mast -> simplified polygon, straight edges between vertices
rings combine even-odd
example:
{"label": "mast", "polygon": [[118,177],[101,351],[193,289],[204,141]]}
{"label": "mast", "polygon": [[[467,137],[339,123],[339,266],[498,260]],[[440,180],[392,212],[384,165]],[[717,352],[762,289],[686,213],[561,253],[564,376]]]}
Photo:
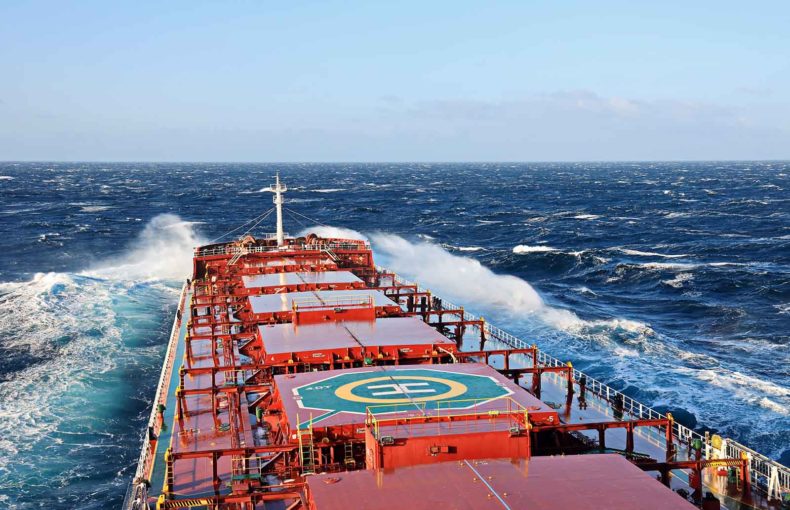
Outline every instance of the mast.
{"label": "mast", "polygon": [[276,232],[277,246],[284,246],[284,236],[282,218],[282,206],[283,202],[282,193],[287,192],[287,187],[283,184],[280,183],[279,176],[279,172],[277,172],[275,185],[271,186],[267,191],[274,192],[273,202],[276,206],[277,222],[277,230]]}

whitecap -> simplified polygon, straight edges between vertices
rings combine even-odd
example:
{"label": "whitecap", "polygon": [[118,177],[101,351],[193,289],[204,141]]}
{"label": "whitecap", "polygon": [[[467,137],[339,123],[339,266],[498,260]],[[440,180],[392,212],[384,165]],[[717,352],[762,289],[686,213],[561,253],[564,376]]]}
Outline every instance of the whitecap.
{"label": "whitecap", "polygon": [[432,289],[439,289],[450,299],[473,299],[478,305],[515,312],[535,311],[544,308],[543,301],[535,290],[526,281],[513,276],[496,274],[473,258],[451,254],[440,246],[428,242],[412,243],[400,236],[389,234],[372,234],[372,238],[374,250],[385,266]]}
{"label": "whitecap", "polygon": [[315,226],[304,229],[296,235],[303,237],[311,234],[311,233],[323,238],[350,239],[353,240],[368,240],[367,236],[355,230],[340,227],[326,226]]}
{"label": "whitecap", "polygon": [[687,282],[693,279],[693,275],[690,273],[678,273],[673,279],[669,280],[663,280],[662,283],[671,287],[676,288],[682,288],[685,282]]}
{"label": "whitecap", "polygon": [[670,263],[652,262],[647,263],[638,264],[638,268],[639,267],[650,270],[691,270],[699,267],[699,264],[689,263]]}
{"label": "whitecap", "polygon": [[632,249],[622,248],[617,248],[617,250],[627,255],[638,256],[663,257],[661,258],[681,258],[689,256],[684,254],[665,254],[654,252],[636,250]]}
{"label": "whitecap", "polygon": [[11,180],[12,180],[15,178],[11,176],[0,175],[0,181]]}
{"label": "whitecap", "polygon": [[457,246],[446,244],[442,244],[443,248],[449,249],[466,252],[473,252],[485,250],[485,248],[478,246]]}
{"label": "whitecap", "polygon": [[114,208],[112,206],[96,205],[87,205],[89,206],[84,206],[80,208],[81,212],[92,213],[96,212],[100,212]]}
{"label": "whitecap", "polygon": [[600,218],[600,215],[590,214],[580,214],[573,217],[574,219],[583,220],[594,220]]}
{"label": "whitecap", "polygon": [[179,216],[171,214],[160,214],[151,219],[135,241],[129,246],[124,254],[102,262],[82,273],[95,277],[127,280],[180,279],[188,276],[192,266],[193,249],[204,242],[193,229],[194,222],[184,221]]}
{"label": "whitecap", "polygon": [[559,250],[548,246],[541,245],[537,246],[521,245],[516,245],[511,251],[516,254],[538,253],[555,252]]}
{"label": "whitecap", "polygon": [[325,189],[321,189],[311,190],[317,193],[330,193],[344,191],[346,190],[343,188],[329,188]]}

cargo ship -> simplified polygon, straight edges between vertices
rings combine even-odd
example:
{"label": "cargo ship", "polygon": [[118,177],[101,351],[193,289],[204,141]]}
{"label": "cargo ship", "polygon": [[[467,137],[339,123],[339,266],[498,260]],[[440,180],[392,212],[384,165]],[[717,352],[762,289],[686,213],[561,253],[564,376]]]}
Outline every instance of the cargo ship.
{"label": "cargo ship", "polygon": [[[370,244],[365,240],[286,235],[283,230],[283,194],[288,190],[278,177],[272,187],[274,208],[249,223],[240,237],[195,248],[191,276],[183,286],[137,468],[123,503],[124,510],[192,508],[219,510],[303,509],[308,510],[372,509],[707,509],[786,508],[790,489],[789,469],[730,439],[690,429],[541,350],[536,343],[520,340],[461,307],[375,264]],[[277,233],[254,237],[249,232],[275,211]]]}

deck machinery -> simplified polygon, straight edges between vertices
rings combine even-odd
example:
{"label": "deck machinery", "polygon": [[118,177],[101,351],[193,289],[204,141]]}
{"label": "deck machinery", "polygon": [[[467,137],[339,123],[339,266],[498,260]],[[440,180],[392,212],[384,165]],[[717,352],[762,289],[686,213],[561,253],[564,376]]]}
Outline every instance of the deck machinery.
{"label": "deck machinery", "polygon": [[681,436],[671,416],[637,416],[623,411],[623,401],[589,387],[587,379],[569,364],[549,363],[535,345],[510,345],[484,321],[375,266],[370,245],[364,240],[286,236],[281,229],[282,186],[278,180],[273,190],[278,216],[278,234],[262,238],[246,236],[231,242],[196,248],[192,276],[184,287],[136,476],[125,501],[125,508],[288,509],[513,508],[648,509],[717,508],[735,503],[762,509],[774,506],[764,492],[753,490],[749,458],[712,454],[710,445]]}

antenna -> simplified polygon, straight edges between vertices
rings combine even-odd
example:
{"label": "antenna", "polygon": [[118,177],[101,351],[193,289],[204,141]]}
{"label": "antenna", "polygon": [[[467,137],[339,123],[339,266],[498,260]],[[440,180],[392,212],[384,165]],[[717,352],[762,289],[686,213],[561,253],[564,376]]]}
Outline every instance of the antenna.
{"label": "antenna", "polygon": [[279,172],[276,173],[276,181],[274,185],[265,190],[274,193],[273,202],[276,206],[277,220],[277,230],[276,234],[277,238],[277,246],[284,246],[284,238],[282,218],[282,206],[283,202],[282,193],[287,192],[287,187],[283,184],[280,183]]}

